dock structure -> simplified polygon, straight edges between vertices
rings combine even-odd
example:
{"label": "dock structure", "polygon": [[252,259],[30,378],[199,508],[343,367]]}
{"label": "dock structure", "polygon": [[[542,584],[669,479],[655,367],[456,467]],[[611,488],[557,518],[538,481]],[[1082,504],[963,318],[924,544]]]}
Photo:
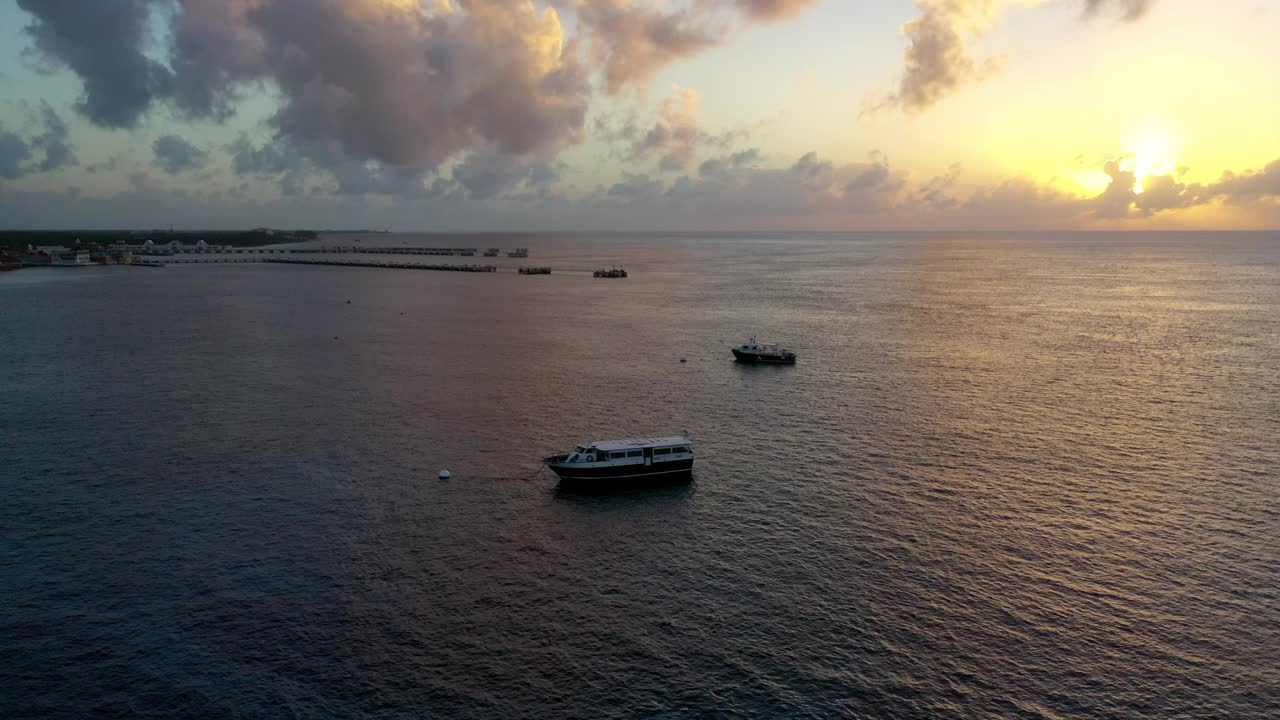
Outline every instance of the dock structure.
{"label": "dock structure", "polygon": [[[269,262],[272,258],[262,257],[193,257],[189,256],[175,257],[165,256],[167,260],[153,263],[158,265],[171,264],[223,264],[258,263]],[[135,260],[132,264],[141,264],[144,262]]]}
{"label": "dock structure", "polygon": [[[167,265],[212,264],[237,264],[260,263],[287,265],[308,265],[338,267],[378,268],[465,272],[498,273],[517,273],[521,275],[550,275],[554,269],[549,266],[500,267],[490,264],[452,264],[374,259],[349,259],[271,255],[232,255],[210,256],[183,255],[179,256],[165,256],[164,261],[146,260],[135,260],[133,264],[160,267]],[[562,267],[554,270],[558,273],[581,274],[597,274],[585,268]],[[604,276],[611,277],[626,277],[625,271],[618,271],[622,274]]]}
{"label": "dock structure", "polygon": [[493,265],[483,265],[469,264],[465,265],[369,260],[348,260],[272,257],[183,257],[169,260],[156,265],[171,264],[177,265],[196,264],[243,264],[247,263],[268,264],[311,265],[342,267],[357,267],[469,272],[497,272],[498,268]]}
{"label": "dock structure", "polygon": [[[467,257],[475,256],[478,251],[474,248],[460,248],[385,246],[323,246],[299,248],[247,247],[237,248],[197,249],[193,248],[177,250],[162,246],[157,246],[149,250],[137,251],[136,254],[147,255],[169,256],[232,255],[281,255],[304,254],[379,254],[402,255],[456,256]],[[509,257],[528,257],[528,249],[519,249],[519,255],[509,253]],[[486,252],[485,256],[493,257]]]}
{"label": "dock structure", "polygon": [[428,264],[408,262],[347,260],[335,260],[280,258],[261,259],[263,263],[355,267],[445,271],[468,272],[485,272],[490,273],[497,272],[497,267],[493,265],[478,265]]}

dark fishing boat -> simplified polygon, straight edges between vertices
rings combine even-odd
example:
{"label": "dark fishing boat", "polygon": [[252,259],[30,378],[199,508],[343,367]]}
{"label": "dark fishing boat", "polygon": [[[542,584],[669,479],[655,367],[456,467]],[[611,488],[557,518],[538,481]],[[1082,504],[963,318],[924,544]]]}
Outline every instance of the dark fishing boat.
{"label": "dark fishing boat", "polygon": [[748,342],[730,349],[738,362],[751,363],[793,364],[797,361],[795,352],[777,345],[758,343],[754,337]]}
{"label": "dark fishing boat", "polygon": [[690,440],[682,436],[597,441],[581,444],[569,453],[543,458],[544,465],[550,469],[564,482],[585,483],[598,486],[617,481],[678,479],[691,473],[694,457]]}

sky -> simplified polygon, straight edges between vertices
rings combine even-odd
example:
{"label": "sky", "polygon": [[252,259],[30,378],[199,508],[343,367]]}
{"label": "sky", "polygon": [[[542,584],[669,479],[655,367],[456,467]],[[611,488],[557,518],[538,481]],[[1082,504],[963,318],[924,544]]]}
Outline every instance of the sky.
{"label": "sky", "polygon": [[1280,229],[1280,2],[1270,0],[509,0],[0,0],[0,228],[327,228],[444,231],[527,230],[1028,230]]}

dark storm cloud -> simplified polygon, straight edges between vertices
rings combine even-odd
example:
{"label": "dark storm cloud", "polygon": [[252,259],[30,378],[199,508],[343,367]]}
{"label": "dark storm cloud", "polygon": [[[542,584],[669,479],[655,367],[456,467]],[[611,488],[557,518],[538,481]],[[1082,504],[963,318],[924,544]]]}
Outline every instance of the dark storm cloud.
{"label": "dark storm cloud", "polygon": [[11,179],[20,178],[28,174],[27,164],[32,154],[30,145],[21,137],[0,127],[0,178]]}
{"label": "dark storm cloud", "polygon": [[78,164],[75,151],[69,140],[69,129],[55,110],[46,103],[42,102],[39,118],[43,125],[43,131],[29,138],[25,138],[0,126],[0,178],[17,179],[28,175],[53,171],[65,166]]}
{"label": "dark storm cloud", "polygon": [[167,68],[147,58],[142,51],[146,26],[153,0],[17,0],[18,6],[34,18],[26,30],[38,51],[47,59],[63,63],[74,71],[83,81],[83,95],[77,109],[96,124],[108,127],[133,127],[154,102],[167,96],[171,90],[172,76]]}
{"label": "dark storm cloud", "polygon": [[163,171],[171,175],[176,175],[185,172],[202,168],[208,159],[208,153],[192,144],[180,136],[170,134],[158,138],[153,144],[153,165]]}
{"label": "dark storm cloud", "polygon": [[66,124],[52,107],[42,101],[41,116],[44,126],[44,132],[32,138],[32,147],[43,151],[44,156],[38,168],[39,172],[49,172],[64,166],[77,164],[74,148],[69,141],[70,133]]}
{"label": "dark storm cloud", "polygon": [[283,173],[296,168],[303,160],[287,147],[276,143],[269,143],[257,148],[248,137],[242,134],[227,147],[232,159],[232,170],[238,175],[273,175]]}

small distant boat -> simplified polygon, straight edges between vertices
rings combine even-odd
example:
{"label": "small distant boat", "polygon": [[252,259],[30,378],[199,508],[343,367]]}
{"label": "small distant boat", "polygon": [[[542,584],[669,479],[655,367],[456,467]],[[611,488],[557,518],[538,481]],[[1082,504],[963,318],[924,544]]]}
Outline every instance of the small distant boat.
{"label": "small distant boat", "polygon": [[496,257],[500,254],[500,249],[496,248],[488,248],[483,254],[484,257]]}
{"label": "small distant boat", "polygon": [[739,346],[730,348],[737,362],[750,363],[761,363],[792,364],[796,363],[796,354],[792,351],[777,345],[759,343],[753,336],[750,341]]}
{"label": "small distant boat", "polygon": [[593,277],[598,278],[628,278],[627,270],[616,267],[606,270],[604,269],[593,271]]}
{"label": "small distant boat", "polygon": [[527,248],[519,248],[514,250],[507,253],[508,258],[524,258],[528,257],[529,252]]}
{"label": "small distant boat", "polygon": [[550,267],[518,267],[518,273],[524,275],[549,275],[552,271]]}
{"label": "small distant boat", "polygon": [[595,441],[577,445],[572,452],[544,458],[543,463],[563,481],[597,483],[633,479],[674,479],[691,473],[694,457],[691,441],[683,436]]}

